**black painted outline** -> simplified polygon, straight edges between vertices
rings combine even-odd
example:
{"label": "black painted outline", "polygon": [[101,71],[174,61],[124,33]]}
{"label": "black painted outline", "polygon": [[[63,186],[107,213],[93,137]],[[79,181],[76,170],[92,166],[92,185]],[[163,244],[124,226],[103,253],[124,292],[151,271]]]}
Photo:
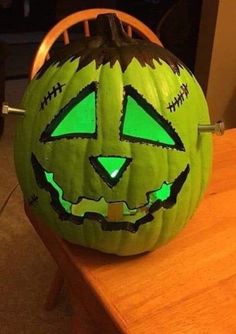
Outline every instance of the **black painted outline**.
{"label": "black painted outline", "polygon": [[[100,155],[98,156],[93,156],[89,157],[89,160],[91,164],[102,179],[108,186],[112,188],[114,186],[118,183],[121,177],[125,171],[132,160],[132,158],[130,158],[122,156],[109,155],[107,156]],[[103,167],[100,163],[98,159],[100,157],[104,157],[125,158],[126,160],[116,176],[117,177],[112,178],[109,174]]]}
{"label": "black painted outline", "polygon": [[[143,217],[139,219],[134,223],[128,221],[114,222],[106,220],[101,214],[93,212],[86,212],[83,217],[77,216],[74,215],[65,211],[59,200],[58,192],[56,190],[47,180],[45,175],[45,171],[38,161],[35,155],[32,153],[31,157],[31,161],[35,175],[37,183],[40,188],[44,189],[50,193],[51,199],[51,205],[55,211],[58,215],[60,220],[65,221],[69,221],[77,225],[82,225],[86,219],[92,220],[100,224],[103,231],[118,231],[123,230],[127,231],[131,233],[136,233],[139,229],[140,226],[150,222],[154,219],[153,213],[162,208],[171,208],[176,202],[178,194],[180,191],[187,178],[190,168],[188,163],[186,167],[172,183],[170,195],[165,201],[157,200],[148,208],[148,213]],[[128,207],[127,203],[125,202],[127,206]]]}
{"label": "black painted outline", "polygon": [[46,96],[44,96],[44,97],[40,104],[40,111],[44,110],[44,109],[52,99],[53,98],[54,98],[59,94],[57,93],[62,93],[62,88],[67,84],[60,84],[58,81],[57,84],[53,86],[51,90],[49,91],[48,92]]}
{"label": "black painted outline", "polygon": [[175,112],[177,107],[180,107],[189,95],[188,85],[184,83],[180,86],[180,90],[178,94],[174,98],[171,102],[169,102],[167,109],[169,109],[170,112]]}
{"label": "black painted outline", "polygon": [[[96,82],[92,82],[92,83],[88,85],[81,90],[76,97],[71,99],[68,104],[64,106],[54,118],[46,127],[46,128],[41,135],[40,140],[43,143],[62,139],[85,138],[92,138],[96,139],[97,137],[97,84]],[[96,121],[96,125],[95,132],[93,133],[73,133],[57,136],[51,136],[52,133],[74,106],[78,104],[92,92],[95,92],[95,105]]]}
{"label": "black painted outline", "polygon": [[[131,142],[145,143],[149,143],[158,146],[175,149],[182,151],[186,151],[185,150],[184,146],[180,138],[172,126],[170,122],[166,120],[163,116],[159,114],[151,104],[140,94],[139,94],[137,90],[130,85],[124,86],[125,93],[123,101],[123,107],[120,128],[120,140],[127,140]],[[170,145],[153,140],[145,139],[127,135],[123,133],[124,124],[127,105],[128,96],[131,96],[146,112],[155,121],[161,126],[162,126],[174,141],[176,145]]]}

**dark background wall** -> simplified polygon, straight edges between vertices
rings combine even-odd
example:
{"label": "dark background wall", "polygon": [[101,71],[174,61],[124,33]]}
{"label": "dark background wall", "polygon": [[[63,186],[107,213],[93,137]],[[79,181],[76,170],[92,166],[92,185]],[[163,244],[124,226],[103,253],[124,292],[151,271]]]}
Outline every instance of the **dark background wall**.
{"label": "dark background wall", "polygon": [[194,68],[196,51],[199,25],[202,0],[134,0],[130,1],[124,0],[91,0],[81,1],[73,0],[69,1],[65,0],[28,0],[28,10],[26,5],[27,1],[21,0],[7,0],[10,5],[6,8],[1,7],[1,0],[0,3],[0,32],[39,31],[37,30],[47,31],[51,27],[59,20],[75,11],[91,8],[100,7],[115,8],[126,12],[138,18],[151,28],[160,38],[164,46],[166,47],[176,55],[194,72]]}

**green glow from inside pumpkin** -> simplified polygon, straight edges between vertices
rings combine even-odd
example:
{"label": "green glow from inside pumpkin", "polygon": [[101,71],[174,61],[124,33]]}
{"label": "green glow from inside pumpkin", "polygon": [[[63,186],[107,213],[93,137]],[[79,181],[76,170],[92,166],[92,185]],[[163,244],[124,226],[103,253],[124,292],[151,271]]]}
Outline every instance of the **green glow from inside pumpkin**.
{"label": "green glow from inside pumpkin", "polygon": [[161,187],[161,188],[153,192],[149,193],[149,204],[151,204],[158,200],[164,201],[164,200],[168,199],[171,193],[171,189],[172,183],[168,183],[164,182]]}
{"label": "green glow from inside pumpkin", "polygon": [[[85,212],[89,211],[92,212],[98,212],[104,216],[107,216],[107,207],[108,203],[102,198],[98,201],[86,199],[82,199],[78,204],[73,204],[68,201],[63,199],[63,191],[59,185],[55,182],[53,173],[48,172],[44,172],[48,183],[56,190],[58,194],[58,198],[60,203],[67,213],[74,214],[74,215],[83,216]],[[155,201],[159,200],[163,201],[169,198],[171,194],[171,189],[172,183],[163,182],[161,188],[148,194],[148,201],[147,208],[151,206]],[[127,216],[135,216],[134,220],[137,219],[137,215],[141,217],[142,215],[138,209],[129,209],[124,201],[123,209],[123,213],[127,220]]]}
{"label": "green glow from inside pumpkin", "polygon": [[98,157],[97,159],[100,164],[103,168],[109,175],[110,177],[115,179],[117,175],[121,169],[124,165],[127,159],[123,157]]}
{"label": "green glow from inside pumpkin", "polygon": [[59,185],[55,182],[53,177],[53,173],[50,173],[45,171],[45,175],[48,182],[49,183],[52,185],[55,190],[57,190],[59,196],[59,200],[61,204],[67,213],[71,213],[71,208],[72,204],[70,202],[63,199],[63,192]]}
{"label": "green glow from inside pumpkin", "polygon": [[175,145],[174,141],[165,129],[142,108],[135,100],[135,99],[128,95],[127,99],[127,103],[124,122],[123,133],[125,135],[142,139],[150,140],[168,145]]}
{"label": "green glow from inside pumpkin", "polygon": [[56,137],[71,134],[91,134],[95,133],[96,129],[96,113],[95,92],[91,92],[90,94],[86,96],[83,100],[73,106],[72,108],[61,121],[51,134],[52,137]]}

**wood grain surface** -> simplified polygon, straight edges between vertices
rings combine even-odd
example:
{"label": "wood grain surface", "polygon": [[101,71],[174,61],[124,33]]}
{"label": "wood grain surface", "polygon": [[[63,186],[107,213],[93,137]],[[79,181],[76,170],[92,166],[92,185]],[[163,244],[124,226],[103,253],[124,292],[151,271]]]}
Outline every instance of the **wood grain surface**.
{"label": "wood grain surface", "polygon": [[[74,300],[74,306],[77,302],[82,304],[94,325],[87,331],[77,333],[100,333],[163,334],[187,333],[192,334],[236,334],[236,129],[226,131],[223,137],[214,137],[214,154],[213,173],[207,192],[198,209],[189,223],[181,233],[172,241],[153,252],[141,255],[124,258],[95,251],[70,244],[58,238],[42,224],[35,219],[26,206],[26,212],[36,230],[58,264],[65,277]],[[81,320],[77,312],[76,317]],[[84,320],[88,323],[88,316]]]}

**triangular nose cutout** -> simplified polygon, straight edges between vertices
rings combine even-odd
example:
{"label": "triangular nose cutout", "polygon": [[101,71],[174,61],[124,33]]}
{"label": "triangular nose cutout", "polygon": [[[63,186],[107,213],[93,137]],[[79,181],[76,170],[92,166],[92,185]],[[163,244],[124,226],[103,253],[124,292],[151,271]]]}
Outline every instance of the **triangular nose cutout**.
{"label": "triangular nose cutout", "polygon": [[112,187],[117,184],[119,180],[130,163],[132,159],[131,158],[116,156],[99,156],[95,157],[90,157],[89,159],[95,170],[100,176],[103,180],[108,186]]}

